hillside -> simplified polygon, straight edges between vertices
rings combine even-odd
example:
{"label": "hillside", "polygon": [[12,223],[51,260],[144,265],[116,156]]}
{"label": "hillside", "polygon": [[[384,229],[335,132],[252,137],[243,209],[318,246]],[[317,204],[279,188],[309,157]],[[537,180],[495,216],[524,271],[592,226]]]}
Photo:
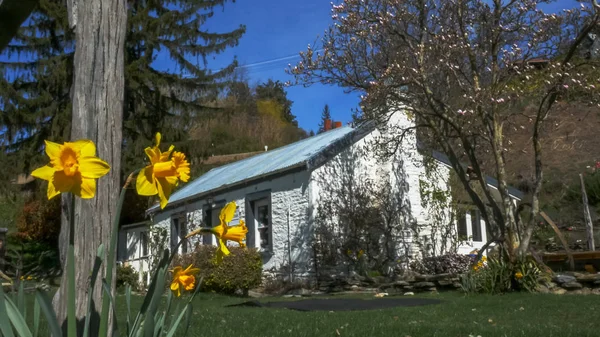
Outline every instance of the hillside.
{"label": "hillside", "polygon": [[[543,131],[543,153],[544,175],[543,190],[541,196],[541,207],[558,225],[564,232],[571,245],[575,245],[577,240],[585,239],[585,230],[579,173],[584,174],[587,181],[596,181],[594,173],[596,163],[600,161],[600,109],[577,103],[560,103],[549,117]],[[522,129],[517,125],[526,125],[530,122],[525,116],[533,114],[533,107],[526,107],[523,112],[524,116],[519,118],[514,125],[506,129],[507,137],[512,143],[505,154],[511,183],[526,193],[532,188],[533,174],[532,140],[529,128]],[[590,198],[590,209],[596,228],[596,244],[600,244],[600,205],[595,187],[588,184],[587,191]],[[554,236],[548,226],[542,225],[538,237],[538,244],[544,245],[546,241]]]}

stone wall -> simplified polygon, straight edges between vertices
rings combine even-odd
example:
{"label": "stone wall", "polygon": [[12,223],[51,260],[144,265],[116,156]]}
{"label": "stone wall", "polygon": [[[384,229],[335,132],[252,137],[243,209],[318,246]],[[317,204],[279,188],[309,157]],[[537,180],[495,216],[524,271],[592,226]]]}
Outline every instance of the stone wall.
{"label": "stone wall", "polygon": [[394,294],[402,294],[420,292],[455,291],[461,289],[459,275],[453,274],[425,275],[415,274],[407,275],[403,277],[390,278],[381,276],[373,277],[364,277],[354,273],[348,277],[343,275],[335,276],[320,281],[318,285],[318,291],[326,293],[347,292],[366,292]]}
{"label": "stone wall", "polygon": [[[349,276],[343,274],[330,276],[320,281],[315,293],[385,293],[389,295],[410,294],[426,292],[461,291],[460,274],[448,274],[428,275],[412,274],[401,277],[389,278],[380,276],[374,277],[366,277],[353,273]],[[571,272],[557,274],[552,277],[552,281],[542,283],[538,289],[539,293],[568,294],[593,294],[600,295],[600,274],[590,274]]]}
{"label": "stone wall", "polygon": [[548,282],[544,285],[540,286],[538,290],[543,293],[566,294],[595,294],[600,295],[600,273],[593,274],[589,273],[567,272],[557,273],[553,278],[551,282]]}

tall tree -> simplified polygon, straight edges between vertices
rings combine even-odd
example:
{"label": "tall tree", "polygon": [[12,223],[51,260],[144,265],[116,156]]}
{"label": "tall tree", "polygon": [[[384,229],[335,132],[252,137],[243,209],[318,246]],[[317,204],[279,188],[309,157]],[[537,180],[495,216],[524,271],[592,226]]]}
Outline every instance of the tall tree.
{"label": "tall tree", "polygon": [[[102,244],[109,248],[113,218],[116,212],[118,195],[121,189],[120,169],[121,165],[122,119],[124,103],[124,53],[127,24],[127,4],[125,0],[91,0],[72,7],[74,11],[71,23],[75,25],[76,49],[74,59],[74,76],[71,139],[90,139],[96,143],[98,156],[110,163],[111,167],[109,174],[98,181],[95,199],[84,199],[76,198],[74,202],[74,221],[76,228],[73,237],[75,254],[76,286],[76,315],[79,320],[87,315],[89,279],[95,259],[96,249]],[[92,294],[92,306],[95,318],[101,312],[103,293],[102,280],[107,277],[106,266],[114,265],[115,261],[105,260]],[[65,320],[66,316],[67,273],[63,273],[60,290],[56,293],[54,303],[59,319]],[[69,231],[68,221],[62,222],[61,234]],[[63,195],[63,203],[72,196]],[[113,290],[115,279],[113,270],[113,282],[110,286]]]}
{"label": "tall tree", "polygon": [[[577,58],[577,50],[590,31],[599,25],[600,7],[597,0],[581,1],[582,6],[558,13],[545,13],[541,7],[551,1],[537,0],[459,0],[445,1],[437,0],[375,1],[347,0],[333,7],[334,24],[327,32],[322,42],[323,52],[310,49],[301,55],[302,61],[290,70],[303,83],[334,83],[365,94],[361,104],[364,118],[384,122],[394,113],[410,113],[416,122],[414,127],[390,131],[382,146],[396,147],[414,128],[430,138],[435,146],[446,153],[463,186],[490,228],[491,238],[482,251],[492,243],[502,244],[512,261],[526,255],[540,209],[539,198],[543,180],[541,130],[549,115],[557,110],[557,102],[576,96],[588,103],[597,104],[600,97],[597,72],[598,62]],[[527,217],[522,220],[509,194],[506,162],[511,145],[504,129],[513,127],[527,129],[532,139],[531,160],[534,164],[532,197]],[[490,188],[485,179],[487,173],[498,180],[497,191]],[[524,112],[520,106],[524,99],[533,103],[533,109]],[[493,163],[486,168],[482,162],[487,155]]]}
{"label": "tall tree", "polygon": [[[225,85],[236,65],[235,59],[222,70],[215,72],[208,70],[207,58],[237,44],[246,29],[243,25],[230,32],[216,33],[205,28],[207,20],[213,16],[215,8],[225,5],[229,0],[210,1],[196,0],[171,2],[157,1],[135,1],[129,3],[125,61],[126,86],[125,90],[123,168],[125,174],[142,164],[143,156],[139,156],[157,131],[162,132],[167,140],[186,142],[189,122],[193,116],[213,108],[209,102]],[[29,167],[44,159],[41,150],[44,138],[59,141],[68,139],[70,130],[70,90],[72,83],[74,33],[69,29],[67,9],[60,0],[42,0],[39,7],[4,52],[7,61],[0,63],[0,107],[3,111],[0,122],[7,130],[3,134],[5,150],[12,155],[0,157],[0,161],[11,169],[2,173],[8,181],[18,173],[29,171]],[[173,65],[166,70],[154,62],[159,53],[168,54]],[[185,151],[196,150],[194,144],[177,144]]]}
{"label": "tall tree", "polygon": [[323,109],[321,116],[321,120],[319,124],[319,127],[317,133],[321,133],[325,131],[326,121],[329,120],[331,121],[331,115],[329,106],[326,104]]}
{"label": "tall tree", "polygon": [[291,109],[293,102],[287,98],[287,94],[284,88],[284,83],[270,79],[268,81],[260,84],[256,88],[256,101],[265,103],[269,101],[273,102],[282,109],[282,120],[291,124],[297,126],[296,117],[292,113]]}
{"label": "tall tree", "polygon": [[24,24],[2,54],[3,60],[0,64],[0,123],[3,127],[0,142],[3,151],[0,162],[4,168],[0,174],[0,180],[5,186],[20,173],[29,172],[32,166],[37,166],[42,159],[41,149],[46,138],[61,142],[68,139],[70,135],[70,124],[71,112],[70,91],[73,78],[73,44],[74,34],[69,27],[64,4],[58,0],[41,0],[37,10]]}
{"label": "tall tree", "polygon": [[34,0],[21,1],[17,0],[0,0],[0,51],[2,51],[14,36],[23,22],[27,19],[38,3],[40,1]]}
{"label": "tall tree", "polygon": [[[225,92],[215,104],[216,110],[211,113],[203,114],[193,121],[191,134],[192,142],[202,151],[197,159],[203,158],[214,155],[219,155],[258,151],[263,151],[265,145],[271,149],[291,143],[306,137],[306,132],[294,124],[287,121],[296,119],[291,113],[291,101],[287,99],[287,93],[282,86],[273,86],[274,81],[257,84],[254,88],[243,78],[238,78],[228,84]],[[266,87],[274,88],[267,92]],[[287,102],[290,106],[286,107]]]}
{"label": "tall tree", "polygon": [[[190,120],[195,116],[214,107],[208,104],[224,86],[238,63],[234,60],[221,70],[214,72],[208,69],[207,60],[208,56],[221,53],[227,48],[236,45],[246,30],[242,24],[234,31],[219,33],[206,29],[206,21],[213,16],[215,8],[224,6],[230,0],[187,0],[165,1],[143,0],[130,2],[126,50],[126,89],[125,93],[126,105],[124,117],[125,157],[124,168],[126,173],[142,164],[143,156],[139,155],[151,140],[156,132],[163,133],[164,138],[174,142],[185,142],[178,146],[192,156],[197,148],[192,144],[185,144],[189,130]],[[166,71],[155,65],[154,61],[159,52],[167,53],[173,65]]]}

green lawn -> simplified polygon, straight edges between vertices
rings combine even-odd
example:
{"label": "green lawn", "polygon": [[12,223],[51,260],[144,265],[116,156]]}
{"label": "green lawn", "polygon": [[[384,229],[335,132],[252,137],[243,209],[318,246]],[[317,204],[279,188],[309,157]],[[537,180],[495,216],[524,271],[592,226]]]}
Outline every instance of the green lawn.
{"label": "green lawn", "polygon": [[[225,307],[229,305],[243,302],[247,299],[200,293],[194,301],[194,316],[187,336],[234,337],[250,337],[353,336],[360,337],[383,336],[397,337],[439,336],[458,337],[479,336],[483,337],[540,336],[572,337],[600,336],[600,296],[524,294],[515,294],[496,296],[466,296],[456,293],[444,293],[440,295],[425,296],[443,299],[443,304],[425,306],[366,311],[326,312],[303,312],[281,309],[246,307]],[[118,296],[118,317],[120,330],[124,331],[126,312],[124,296]],[[142,297],[133,297],[132,308],[140,307]],[[267,298],[260,301],[293,300],[297,299]],[[362,296],[366,299],[377,300],[370,296]]]}
{"label": "green lawn", "polygon": [[[248,300],[217,295],[201,294],[195,299],[193,320],[188,336],[209,336],[213,337],[230,336],[246,336],[250,337],[285,336],[358,336],[362,337],[377,336],[480,336],[484,337],[501,336],[555,336],[559,337],[574,336],[600,336],[600,296],[521,294],[514,294],[498,296],[465,296],[457,294],[444,294],[432,296],[444,300],[443,304],[427,306],[368,311],[330,312],[301,312],[284,309],[241,307],[226,307],[226,305],[242,302]],[[125,312],[122,307],[118,317],[125,317]],[[137,299],[139,305],[142,299]]]}

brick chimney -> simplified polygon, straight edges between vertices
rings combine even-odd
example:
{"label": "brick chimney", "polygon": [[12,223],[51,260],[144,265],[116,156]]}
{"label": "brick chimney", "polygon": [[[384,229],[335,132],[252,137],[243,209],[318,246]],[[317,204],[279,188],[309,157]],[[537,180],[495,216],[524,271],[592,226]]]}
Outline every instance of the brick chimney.
{"label": "brick chimney", "polygon": [[329,119],[327,119],[325,120],[324,131],[328,131],[332,129],[332,121]]}
{"label": "brick chimney", "polygon": [[342,126],[342,122],[340,121],[335,121],[334,124],[333,128],[341,128]]}

